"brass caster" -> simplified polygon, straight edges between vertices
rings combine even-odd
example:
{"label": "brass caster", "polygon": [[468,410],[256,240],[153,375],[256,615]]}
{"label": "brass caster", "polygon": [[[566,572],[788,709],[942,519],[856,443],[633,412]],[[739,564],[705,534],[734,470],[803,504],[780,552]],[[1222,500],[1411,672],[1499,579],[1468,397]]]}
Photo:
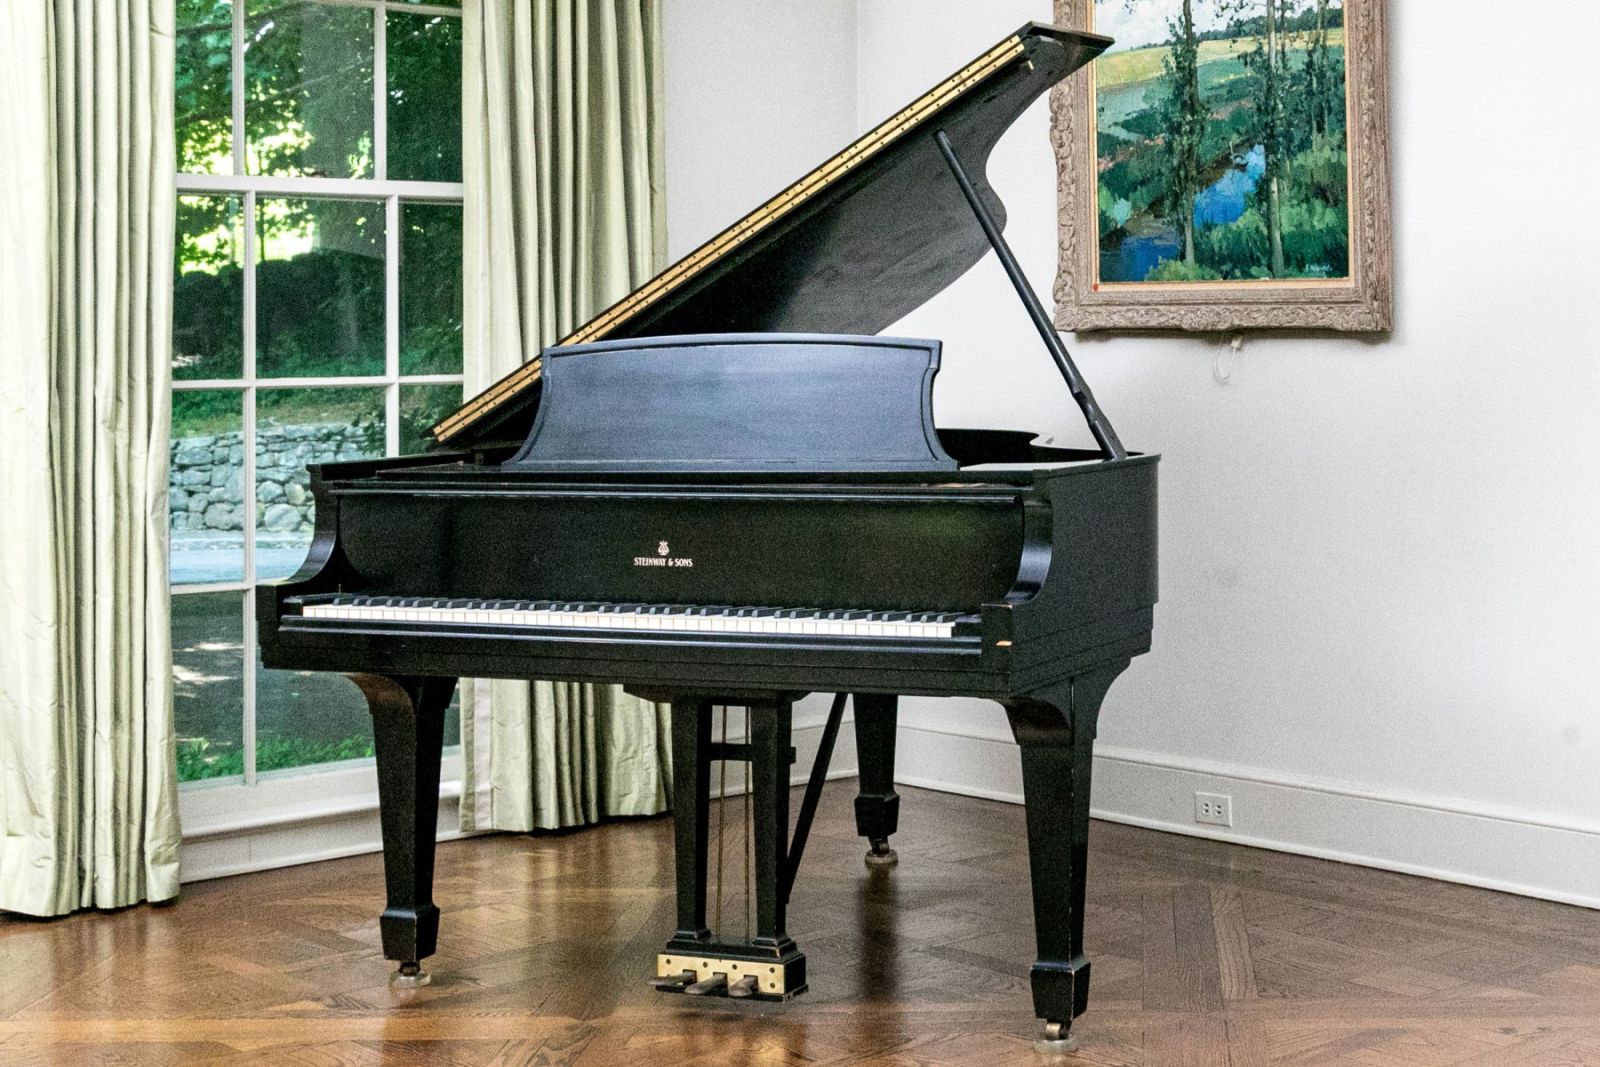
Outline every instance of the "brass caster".
{"label": "brass caster", "polygon": [[395,987],[414,988],[425,986],[431,983],[431,975],[421,967],[417,961],[408,961],[402,963],[390,980]]}
{"label": "brass caster", "polygon": [[865,863],[870,868],[887,868],[895,866],[898,861],[898,856],[895,850],[889,846],[887,839],[873,839],[870,843],[871,847],[865,856]]}
{"label": "brass caster", "polygon": [[1047,1021],[1045,1027],[1045,1038],[1034,1042],[1035,1051],[1049,1055],[1060,1055],[1075,1051],[1078,1047],[1078,1042],[1071,1032],[1071,1022]]}

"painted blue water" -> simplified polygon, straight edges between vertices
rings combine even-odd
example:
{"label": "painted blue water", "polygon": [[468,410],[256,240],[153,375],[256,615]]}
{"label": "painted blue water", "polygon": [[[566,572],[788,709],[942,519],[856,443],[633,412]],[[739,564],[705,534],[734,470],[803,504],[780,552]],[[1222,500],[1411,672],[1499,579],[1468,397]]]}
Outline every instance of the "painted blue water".
{"label": "painted blue water", "polygon": [[1256,145],[1218,180],[1200,192],[1196,197],[1194,207],[1194,220],[1197,227],[1232,223],[1243,215],[1265,172],[1266,160],[1264,146]]}
{"label": "painted blue water", "polygon": [[1162,262],[1181,255],[1179,235],[1175,228],[1164,228],[1154,232],[1128,235],[1114,248],[1101,248],[1100,276],[1103,281],[1141,281]]}
{"label": "painted blue water", "polygon": [[[1101,248],[1100,279],[1106,282],[1142,281],[1163,261],[1181,256],[1181,240],[1177,229],[1164,221],[1147,220],[1139,232],[1126,234],[1116,246]],[[1256,145],[1245,155],[1235,158],[1234,164],[1217,180],[1196,195],[1194,207],[1195,227],[1231,224],[1244,214],[1265,172],[1266,158],[1264,146]]]}

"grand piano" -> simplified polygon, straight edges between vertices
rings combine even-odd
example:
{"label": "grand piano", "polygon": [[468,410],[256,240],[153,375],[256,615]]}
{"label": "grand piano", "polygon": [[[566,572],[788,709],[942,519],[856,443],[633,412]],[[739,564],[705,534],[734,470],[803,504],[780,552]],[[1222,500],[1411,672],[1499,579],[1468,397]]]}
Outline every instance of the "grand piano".
{"label": "grand piano", "polygon": [[[434,427],[435,447],[424,455],[323,465],[312,472],[317,531],[301,571],[258,592],[261,657],[268,668],[347,672],[366,695],[374,718],[387,889],[381,939],[402,980],[421,980],[440,925],[431,887],[443,716],[459,676],[613,682],[670,705],[678,921],[649,971],[661,991],[783,1000],[806,989],[806,957],[786,931],[786,908],[847,696],[853,705],[861,777],[855,816],[872,864],[891,863],[899,800],[892,781],[898,696],[984,697],[1004,706],[1021,752],[1038,958],[1031,971],[1034,1006],[1051,1040],[1063,1040],[1087,1001],[1089,966],[1082,949],[1091,756],[1099,707],[1113,680],[1149,645],[1156,592],[1156,458],[1124,449],[1004,242],[1004,209],[983,176],[992,145],[1030,101],[1105,49],[1107,38],[1027,24],[843,151]],[[1029,431],[942,427],[932,411],[939,342],[878,336],[992,251],[1014,284],[1023,314],[1029,315],[1097,447],[1063,448]],[[745,762],[753,805],[755,923],[740,936],[707,927],[708,819],[714,761]],[[790,830],[791,708],[811,692],[835,693],[813,774]],[[713,707],[748,708],[748,737],[713,739]]]}

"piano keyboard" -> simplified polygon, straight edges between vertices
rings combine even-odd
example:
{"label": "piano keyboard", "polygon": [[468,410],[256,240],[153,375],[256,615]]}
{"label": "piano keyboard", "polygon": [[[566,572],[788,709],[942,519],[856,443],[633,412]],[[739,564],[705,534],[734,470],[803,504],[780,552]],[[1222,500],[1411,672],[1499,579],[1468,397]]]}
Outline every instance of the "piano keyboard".
{"label": "piano keyboard", "polygon": [[952,612],[884,611],[864,610],[643,604],[350,595],[299,598],[302,616],[311,619],[598,629],[625,631],[680,632],[898,638],[953,638],[959,621],[976,622],[976,618]]}

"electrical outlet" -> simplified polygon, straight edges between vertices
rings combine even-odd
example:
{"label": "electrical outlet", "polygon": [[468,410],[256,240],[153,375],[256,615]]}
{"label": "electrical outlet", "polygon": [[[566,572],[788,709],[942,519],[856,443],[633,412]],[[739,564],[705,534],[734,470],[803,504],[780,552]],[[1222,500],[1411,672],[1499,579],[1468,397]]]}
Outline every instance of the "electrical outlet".
{"label": "electrical outlet", "polygon": [[1199,792],[1194,793],[1194,818],[1196,823],[1228,826],[1232,826],[1231,797],[1227,795]]}

